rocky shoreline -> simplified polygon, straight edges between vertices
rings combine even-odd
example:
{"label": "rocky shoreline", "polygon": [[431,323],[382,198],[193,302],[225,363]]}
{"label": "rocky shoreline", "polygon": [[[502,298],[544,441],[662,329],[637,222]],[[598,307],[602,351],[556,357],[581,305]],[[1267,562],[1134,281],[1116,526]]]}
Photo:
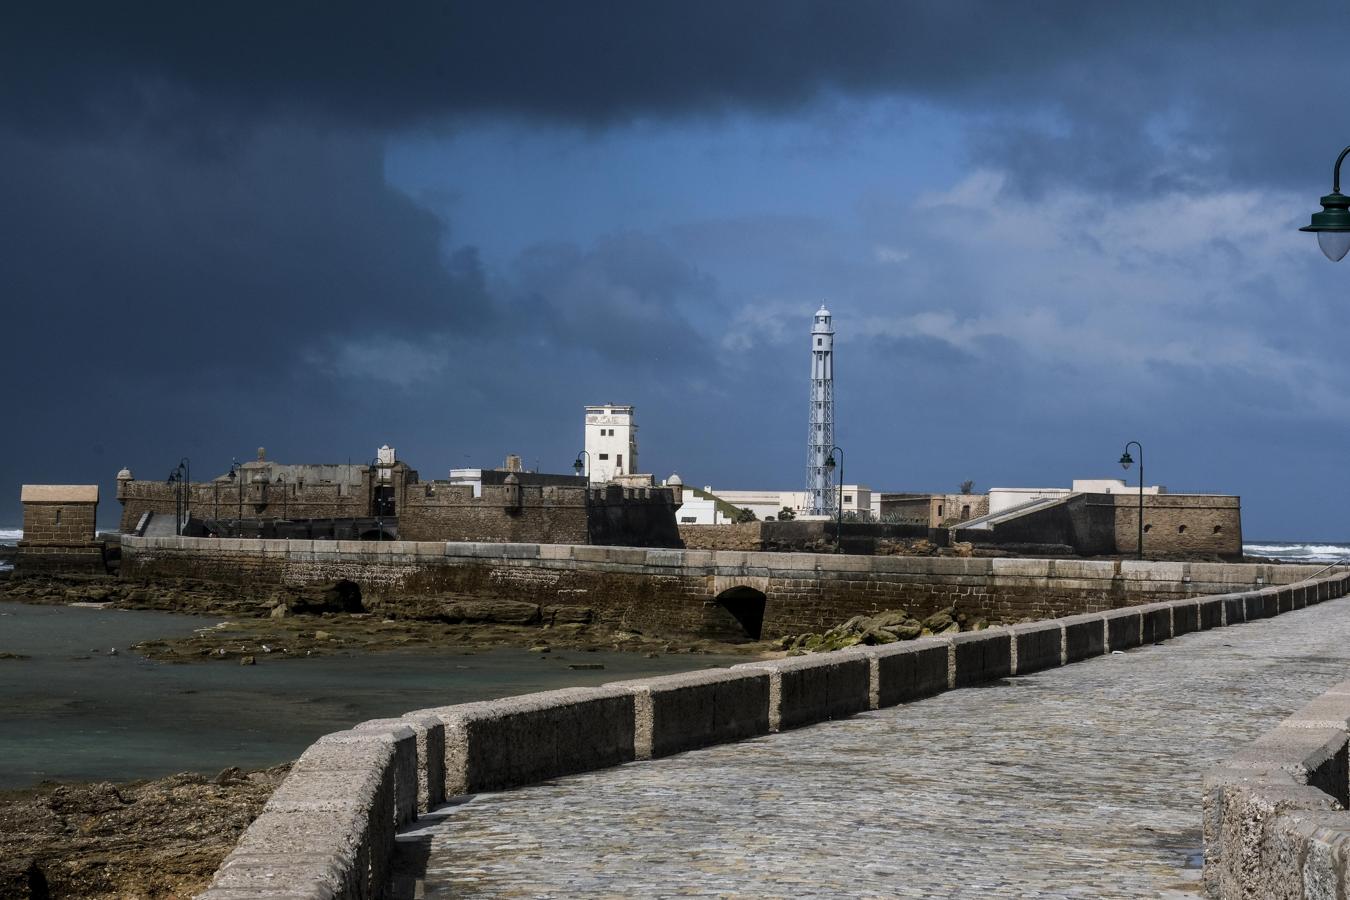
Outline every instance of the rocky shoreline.
{"label": "rocky shoreline", "polygon": [[62,898],[172,900],[190,897],[205,888],[210,877],[289,770],[289,765],[249,773],[230,768],[213,778],[184,773],[157,780],[120,783],[69,784],[45,782],[26,790],[0,791],[0,898]]}
{"label": "rocky shoreline", "polygon": [[153,659],[177,662],[229,662],[246,665],[363,652],[465,652],[503,647],[520,647],[544,654],[556,649],[588,651],[610,650],[642,653],[646,655],[712,653],[762,655],[777,650],[767,642],[733,644],[697,638],[646,634],[598,623],[591,609],[582,606],[542,605],[507,599],[488,599],[446,594],[416,595],[368,608],[347,583],[279,589],[261,598],[249,597],[226,585],[185,580],[134,582],[111,577],[69,576],[18,578],[0,581],[0,600],[53,605],[86,604],[108,607],[220,616],[225,621],[186,637],[149,640],[127,649]]}

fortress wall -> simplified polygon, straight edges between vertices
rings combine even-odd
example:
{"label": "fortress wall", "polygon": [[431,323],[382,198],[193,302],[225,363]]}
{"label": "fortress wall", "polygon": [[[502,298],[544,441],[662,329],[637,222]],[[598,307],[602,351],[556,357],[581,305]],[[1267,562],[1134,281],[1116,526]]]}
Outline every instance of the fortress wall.
{"label": "fortress wall", "polygon": [[953,604],[966,615],[1010,622],[1102,611],[1169,598],[1239,592],[1293,581],[1319,571],[1317,566],[864,556],[706,551],[525,543],[381,542],[125,537],[122,542],[123,578],[193,578],[231,583],[262,598],[279,586],[350,580],[360,585],[365,598],[393,612],[402,593],[449,593],[591,607],[601,621],[621,627],[735,639],[746,637],[742,626],[718,596],[732,588],[750,588],[765,595],[763,638],[827,629],[856,615],[903,607],[919,617]]}
{"label": "fortress wall", "polygon": [[[1006,678],[1014,671],[1052,666],[1148,641],[1162,643],[1194,625],[1235,626],[1246,620],[1201,616],[1201,607],[1223,607],[1211,598],[1180,598],[1155,605],[1042,624],[1036,631],[997,628],[882,647],[861,648],[739,665],[717,673],[689,673],[414,711],[400,720],[377,720],[322,738],[309,748],[216,873],[202,900],[229,900],[243,895],[383,898],[397,829],[408,825],[436,798],[504,789],[838,718],[950,689]],[[1345,812],[1350,681],[1314,701],[1205,779],[1206,884],[1219,897],[1338,896],[1350,858],[1350,813]],[[1345,595],[1350,573],[1340,571],[1309,582],[1240,593],[1233,610],[1285,611]],[[1077,641],[1077,653],[1069,655],[1070,627],[1101,640]],[[1061,654],[1053,653],[1057,629]]]}

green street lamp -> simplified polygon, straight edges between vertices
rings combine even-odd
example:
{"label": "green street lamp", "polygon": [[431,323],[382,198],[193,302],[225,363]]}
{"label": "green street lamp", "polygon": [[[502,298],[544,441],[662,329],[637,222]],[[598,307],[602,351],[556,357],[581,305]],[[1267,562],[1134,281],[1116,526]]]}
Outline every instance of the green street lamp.
{"label": "green street lamp", "polygon": [[1142,446],[1138,441],[1130,441],[1125,445],[1125,449],[1119,461],[1122,468],[1128,471],[1133,462],[1129,450],[1130,446],[1134,446],[1138,449],[1139,459],[1138,528],[1138,559],[1142,561],[1144,557],[1144,534],[1145,530],[1144,521],[1144,456]]}
{"label": "green street lamp", "polygon": [[1341,260],[1350,250],[1350,197],[1340,193],[1340,172],[1342,163],[1350,152],[1349,146],[1338,155],[1333,172],[1333,192],[1321,198],[1322,211],[1312,214],[1310,224],[1299,230],[1316,233],[1320,247],[1327,258],[1334,262]]}

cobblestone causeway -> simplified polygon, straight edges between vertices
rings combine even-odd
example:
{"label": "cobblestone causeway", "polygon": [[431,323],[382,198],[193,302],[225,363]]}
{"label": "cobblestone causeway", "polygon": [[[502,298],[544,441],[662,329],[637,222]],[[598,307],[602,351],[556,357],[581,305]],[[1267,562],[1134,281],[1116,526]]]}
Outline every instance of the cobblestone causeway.
{"label": "cobblestone causeway", "polygon": [[1350,670],[1350,598],[1265,621],[1190,635],[1162,644],[789,732],[471,799],[440,811],[405,839],[413,857],[429,853],[416,897],[1192,897],[1198,895],[1201,773],[1341,678]]}

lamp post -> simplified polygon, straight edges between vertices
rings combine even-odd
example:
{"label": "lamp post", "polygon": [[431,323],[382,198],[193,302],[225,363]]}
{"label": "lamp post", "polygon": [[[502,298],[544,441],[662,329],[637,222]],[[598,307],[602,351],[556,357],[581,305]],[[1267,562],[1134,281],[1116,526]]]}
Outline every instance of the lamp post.
{"label": "lamp post", "polygon": [[[590,453],[584,449],[579,451],[576,459],[573,464],[573,468],[577,476],[587,475],[589,484],[590,462]],[[583,457],[586,459],[583,464]]]}
{"label": "lamp post", "polygon": [[1299,231],[1316,233],[1320,247],[1327,258],[1334,262],[1341,260],[1350,250],[1350,197],[1340,193],[1340,172],[1342,163],[1350,152],[1350,147],[1346,147],[1337,158],[1333,171],[1333,192],[1321,198],[1322,211],[1312,214],[1310,224]]}
{"label": "lamp post", "polygon": [[165,483],[173,486],[175,502],[175,534],[181,536],[183,532],[183,518],[185,513],[189,511],[190,503],[190,468],[188,458],[184,457],[170,473]]}
{"label": "lamp post", "polygon": [[842,553],[842,524],[844,480],[843,453],[840,447],[832,446],[824,465],[827,471],[832,473],[836,467],[835,454],[839,456],[838,466],[839,472],[836,537],[836,553]]}
{"label": "lamp post", "polygon": [[1133,462],[1128,448],[1132,445],[1138,449],[1139,461],[1138,523],[1138,559],[1142,561],[1144,557],[1143,542],[1144,530],[1144,456],[1141,443],[1135,441],[1130,441],[1125,446],[1125,450],[1119,461],[1123,469],[1128,470]]}
{"label": "lamp post", "polygon": [[[242,537],[242,517],[243,495],[243,485],[241,481],[237,486],[237,500],[238,506],[235,527],[235,537]],[[232,485],[236,482],[236,479],[240,477],[240,465],[237,459],[232,459],[231,467],[228,473],[228,478]]]}

